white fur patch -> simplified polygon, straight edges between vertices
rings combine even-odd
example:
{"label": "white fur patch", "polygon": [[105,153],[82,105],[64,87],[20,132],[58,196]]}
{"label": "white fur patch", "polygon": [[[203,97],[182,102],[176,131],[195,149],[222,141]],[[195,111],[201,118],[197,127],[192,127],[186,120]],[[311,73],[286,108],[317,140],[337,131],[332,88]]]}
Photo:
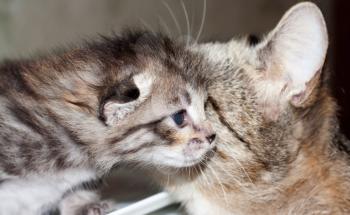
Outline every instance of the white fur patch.
{"label": "white fur patch", "polygon": [[188,113],[192,120],[193,120],[194,124],[199,125],[205,121],[206,119],[206,117],[204,109],[204,97],[205,96],[201,95],[190,87],[187,87],[187,90],[191,98],[191,103],[187,109],[186,109]]}
{"label": "white fur patch", "polygon": [[0,187],[0,214],[32,215],[41,214],[42,210],[51,205],[56,203],[62,197],[63,193],[72,188],[71,187],[81,183],[83,181],[91,179],[95,177],[94,172],[89,170],[78,170],[67,170],[53,174],[37,175],[28,176],[25,178],[17,179],[13,179],[3,182]]}
{"label": "white fur patch", "polygon": [[211,215],[215,214],[226,215],[236,215],[228,211],[221,207],[217,204],[213,204],[213,202],[205,197],[201,192],[197,190],[193,184],[182,184],[184,185],[180,187],[176,187],[176,189],[172,191],[172,194],[174,194],[175,198],[182,202],[185,206],[188,213],[192,215]]}
{"label": "white fur patch", "polygon": [[134,101],[129,102],[127,103],[123,103],[121,104],[113,101],[109,102],[106,103],[104,107],[105,115],[111,117],[107,117],[106,122],[107,125],[114,125],[121,121],[122,120],[128,115],[131,113],[151,95],[154,78],[148,71],[141,73],[134,76],[133,79],[136,86],[138,87],[140,94],[139,98]]}

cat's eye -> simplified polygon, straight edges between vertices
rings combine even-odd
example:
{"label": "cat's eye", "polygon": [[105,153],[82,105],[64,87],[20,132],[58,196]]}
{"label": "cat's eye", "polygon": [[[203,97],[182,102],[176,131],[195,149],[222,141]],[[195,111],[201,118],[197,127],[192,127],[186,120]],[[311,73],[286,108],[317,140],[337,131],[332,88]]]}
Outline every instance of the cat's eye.
{"label": "cat's eye", "polygon": [[175,123],[177,125],[181,127],[185,125],[185,120],[186,110],[179,110],[181,111],[177,112],[171,116],[171,117]]}

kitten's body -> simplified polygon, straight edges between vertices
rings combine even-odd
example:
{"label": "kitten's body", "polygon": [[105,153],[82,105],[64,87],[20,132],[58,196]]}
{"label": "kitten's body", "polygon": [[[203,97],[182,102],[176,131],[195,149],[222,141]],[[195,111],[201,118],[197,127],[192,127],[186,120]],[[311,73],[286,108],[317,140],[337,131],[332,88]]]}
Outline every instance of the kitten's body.
{"label": "kitten's body", "polygon": [[[1,68],[1,111],[0,115],[1,121],[0,151],[1,174],[0,197],[1,205],[0,210],[1,214],[37,214],[49,210],[58,203],[65,193],[85,181],[95,180],[97,176],[95,165],[93,165],[85,144],[89,144],[88,140],[96,144],[100,141],[99,136],[103,134],[105,127],[97,118],[93,118],[93,114],[68,107],[69,103],[60,103],[60,97],[73,91],[65,86],[45,86],[47,83],[36,86],[34,81],[24,79],[31,76],[31,72],[38,74],[43,73],[49,73],[52,67],[47,64],[47,70],[35,61],[22,64],[21,62],[7,63]],[[84,135],[77,132],[66,121],[77,124],[83,121],[86,126],[91,126],[91,134]],[[47,80],[49,85],[55,82]],[[97,105],[96,99],[93,105]]]}
{"label": "kitten's body", "polygon": [[313,4],[305,3],[295,7],[288,12],[276,28],[259,44],[252,46],[245,41],[232,40],[227,43],[211,43],[195,45],[192,50],[203,54],[211,64],[212,73],[207,74],[212,81],[209,88],[209,99],[207,113],[218,135],[216,155],[208,162],[206,167],[192,169],[190,176],[186,171],[177,177],[172,176],[170,182],[165,178],[166,187],[180,200],[191,215],[206,215],[291,214],[350,214],[350,171],[349,142],[340,134],[336,117],[336,105],[328,89],[327,71],[321,72],[327,48],[327,32],[321,13]]}
{"label": "kitten's body", "polygon": [[[144,33],[133,33],[120,37],[111,38],[60,54],[32,60],[9,61],[0,66],[0,214],[8,215],[57,213],[66,214],[86,214],[84,205],[94,204],[98,196],[91,193],[84,193],[82,183],[86,184],[105,174],[120,161],[154,166],[175,168],[197,164],[212,147],[212,131],[205,119],[204,111],[205,83],[197,71],[203,68],[200,59],[165,37]],[[177,121],[171,116],[176,113]]]}

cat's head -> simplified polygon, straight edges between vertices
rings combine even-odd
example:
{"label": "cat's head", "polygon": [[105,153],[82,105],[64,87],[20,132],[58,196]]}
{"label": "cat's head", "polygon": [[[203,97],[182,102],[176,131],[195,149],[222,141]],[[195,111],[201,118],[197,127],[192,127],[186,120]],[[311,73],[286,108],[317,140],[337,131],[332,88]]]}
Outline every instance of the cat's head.
{"label": "cat's head", "polygon": [[105,152],[104,159],[121,159],[129,162],[133,161],[140,164],[164,167],[172,167],[179,168],[194,165],[204,160],[206,156],[214,147],[215,134],[205,115],[204,106],[207,97],[206,82],[201,75],[201,71],[205,70],[200,57],[187,51],[183,47],[164,37],[143,33],[131,42],[129,37],[136,37],[128,35],[129,44],[122,44],[131,52],[126,55],[117,56],[123,63],[117,67],[112,67],[117,71],[107,78],[105,89],[101,95],[100,110],[100,117],[110,129],[103,147],[107,146],[109,150]]}
{"label": "cat's head", "polygon": [[314,150],[323,147],[322,143],[327,137],[330,120],[334,115],[335,104],[328,95],[327,88],[322,80],[324,76],[322,70],[326,55],[328,44],[328,37],[324,19],[319,9],[313,3],[302,3],[295,6],[285,14],[275,29],[259,42],[253,45],[245,40],[232,40],[226,43],[208,43],[192,46],[193,51],[202,53],[211,65],[211,72],[206,75],[212,81],[209,87],[209,102],[207,113],[217,132],[217,154],[210,164],[207,174],[211,174],[210,169],[216,171],[220,178],[221,182],[228,186],[233,186],[238,181],[245,184],[261,182],[268,183],[282,179],[298,161],[305,148],[315,147]]}

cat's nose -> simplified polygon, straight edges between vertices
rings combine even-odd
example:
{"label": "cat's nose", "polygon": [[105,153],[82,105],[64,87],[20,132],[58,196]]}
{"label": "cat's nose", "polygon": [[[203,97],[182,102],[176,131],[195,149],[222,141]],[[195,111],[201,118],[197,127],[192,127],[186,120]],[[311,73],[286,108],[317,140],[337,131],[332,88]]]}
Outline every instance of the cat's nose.
{"label": "cat's nose", "polygon": [[206,139],[207,139],[209,143],[211,143],[215,140],[216,136],[216,134],[212,134],[206,137]]}

